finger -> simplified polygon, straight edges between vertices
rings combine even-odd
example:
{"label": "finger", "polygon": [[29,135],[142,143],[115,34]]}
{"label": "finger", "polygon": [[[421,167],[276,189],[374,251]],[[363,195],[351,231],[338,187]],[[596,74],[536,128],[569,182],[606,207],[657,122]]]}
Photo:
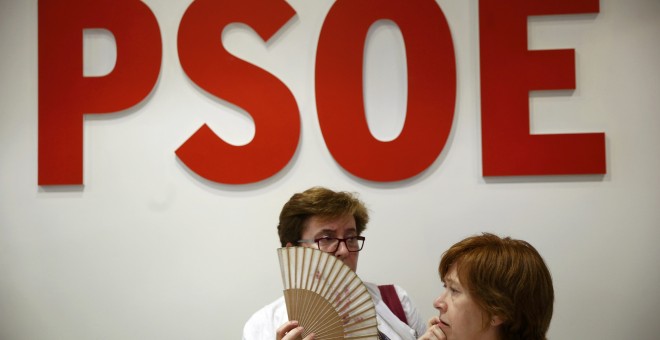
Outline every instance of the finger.
{"label": "finger", "polygon": [[440,323],[440,320],[438,316],[434,316],[428,320],[427,327],[432,327],[432,326],[437,324]]}
{"label": "finger", "polygon": [[433,334],[434,338],[432,339],[444,340],[448,339],[447,338],[445,334],[440,327],[436,324],[436,325],[431,326],[429,330]]}
{"label": "finger", "polygon": [[299,325],[298,321],[294,320],[285,323],[279,327],[276,331],[276,340],[280,340],[284,338],[287,333],[299,326]]}
{"label": "finger", "polygon": [[308,336],[303,339],[304,340],[313,340],[315,339],[315,335],[314,333],[310,333]]}
{"label": "finger", "polygon": [[435,336],[430,329],[428,331],[421,336],[418,340],[436,340],[436,338]]}
{"label": "finger", "polygon": [[[302,339],[303,327],[297,327],[288,332],[286,334],[282,339],[283,340],[300,340]],[[304,338],[307,339],[307,338],[308,337]]]}
{"label": "finger", "polygon": [[439,326],[435,325],[429,327],[426,333],[421,337],[417,340],[447,340],[446,336]]}

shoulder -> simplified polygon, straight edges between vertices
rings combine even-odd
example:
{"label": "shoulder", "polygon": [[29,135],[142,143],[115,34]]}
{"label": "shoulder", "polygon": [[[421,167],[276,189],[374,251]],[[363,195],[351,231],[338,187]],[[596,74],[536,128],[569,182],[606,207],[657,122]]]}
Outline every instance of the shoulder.
{"label": "shoulder", "polygon": [[[372,296],[376,296],[380,299],[381,297],[380,286],[387,286],[385,285],[378,285],[373,283],[367,282],[363,282]],[[403,301],[404,299],[409,300],[408,295],[408,294],[405,289],[404,289],[400,286],[395,284],[391,284],[394,288],[400,300]]]}
{"label": "shoulder", "polygon": [[[415,330],[418,335],[423,334],[426,330],[426,325],[419,312],[416,306],[412,301],[405,289],[398,285],[392,284],[402,307],[408,321],[409,327]],[[374,299],[375,303],[382,301],[382,298],[379,286],[372,283],[364,282],[365,285]]]}
{"label": "shoulder", "polygon": [[243,340],[264,339],[273,339],[275,336],[275,330],[287,320],[286,308],[284,298],[281,297],[260,309],[253,314],[244,325],[243,332]]}

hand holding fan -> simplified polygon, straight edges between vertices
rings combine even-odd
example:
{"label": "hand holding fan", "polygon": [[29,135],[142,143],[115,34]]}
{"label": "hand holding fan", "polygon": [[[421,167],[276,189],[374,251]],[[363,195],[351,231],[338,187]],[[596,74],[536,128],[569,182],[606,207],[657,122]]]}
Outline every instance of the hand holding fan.
{"label": "hand holding fan", "polygon": [[304,329],[303,337],[315,332],[315,339],[321,340],[334,339],[378,339],[377,319],[374,305],[371,297],[366,287],[359,278],[356,273],[333,255],[314,248],[302,247],[287,247],[278,249],[278,253],[284,288],[284,296],[289,320],[297,320]]}

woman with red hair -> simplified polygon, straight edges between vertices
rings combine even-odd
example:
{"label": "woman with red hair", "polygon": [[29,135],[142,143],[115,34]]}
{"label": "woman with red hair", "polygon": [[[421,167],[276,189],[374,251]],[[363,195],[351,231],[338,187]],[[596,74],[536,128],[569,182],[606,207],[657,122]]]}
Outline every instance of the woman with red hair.
{"label": "woman with red hair", "polygon": [[535,248],[525,241],[499,237],[490,233],[469,237],[455,244],[443,254],[439,268],[440,277],[446,289],[434,302],[434,306],[441,313],[429,321],[429,329],[419,340],[461,340],[465,339],[496,340],[522,339],[529,340],[545,340],[552,316],[553,310],[554,292],[550,273],[544,261]]}

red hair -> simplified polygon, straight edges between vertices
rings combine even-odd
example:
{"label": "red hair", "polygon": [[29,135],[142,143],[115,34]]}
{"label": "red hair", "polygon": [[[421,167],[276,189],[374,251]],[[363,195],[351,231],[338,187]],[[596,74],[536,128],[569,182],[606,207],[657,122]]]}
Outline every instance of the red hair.
{"label": "red hair", "polygon": [[456,264],[458,278],[487,317],[484,321],[484,328],[492,316],[498,316],[504,320],[500,327],[500,338],[508,339],[544,340],[552,318],[554,294],[551,275],[544,261],[535,248],[525,241],[499,237],[488,232],[481,235],[469,237],[455,244],[443,254],[439,268],[440,275],[443,281],[452,265]]}

